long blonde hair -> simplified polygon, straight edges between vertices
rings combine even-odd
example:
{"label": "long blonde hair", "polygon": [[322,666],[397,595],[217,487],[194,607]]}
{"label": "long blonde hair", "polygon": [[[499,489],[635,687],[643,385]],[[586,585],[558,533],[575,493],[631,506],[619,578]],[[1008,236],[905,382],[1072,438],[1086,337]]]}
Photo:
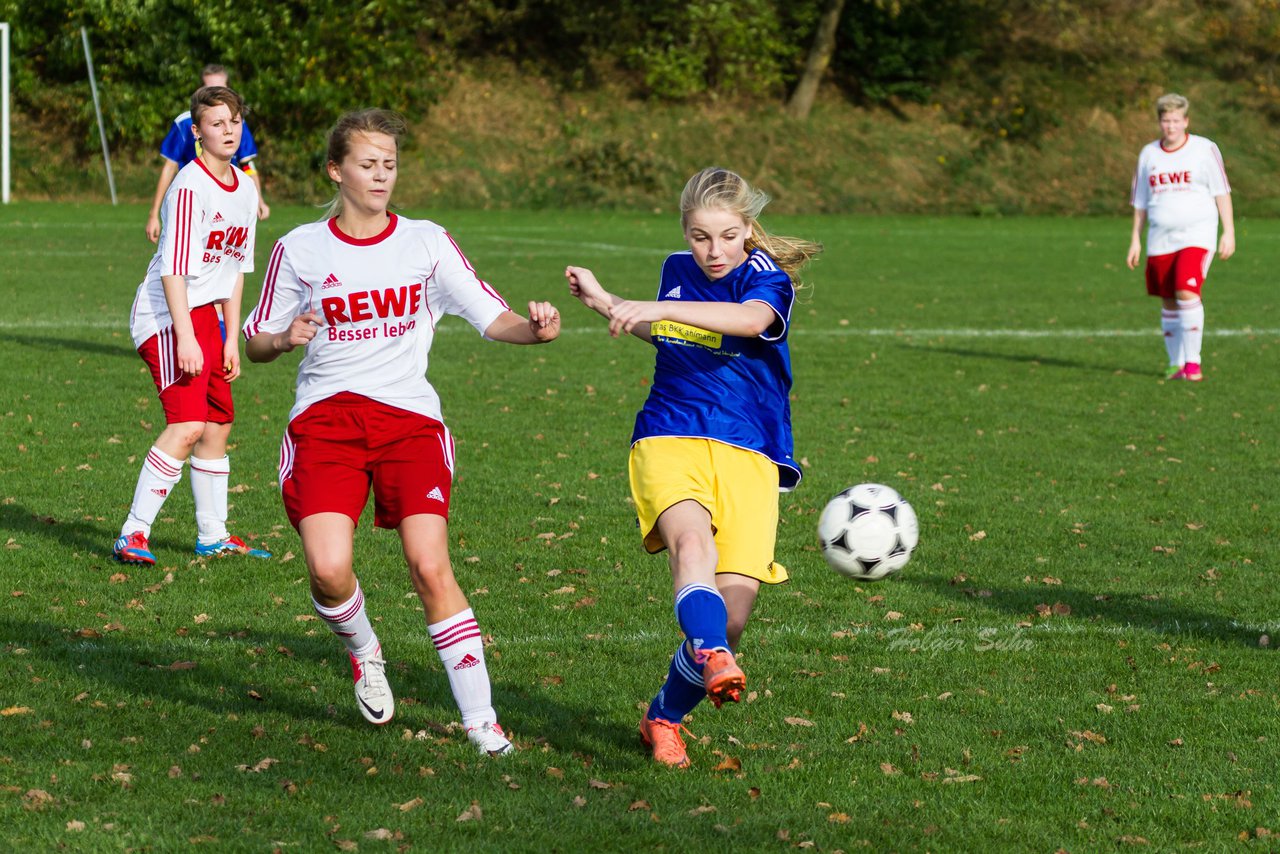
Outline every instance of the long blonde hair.
{"label": "long blonde hair", "polygon": [[720,167],[710,167],[702,170],[689,179],[682,192],[680,202],[682,228],[687,229],[689,216],[693,211],[701,209],[727,210],[740,216],[753,233],[745,245],[748,250],[759,249],[772,257],[791,278],[794,286],[800,288],[798,271],[823,250],[822,245],[805,239],[769,234],[757,220],[769,200],[767,194],[751,185],[737,173]]}
{"label": "long blonde hair", "polygon": [[[371,108],[343,114],[329,132],[327,139],[327,162],[340,165],[350,151],[353,138],[358,134],[384,134],[393,138],[398,153],[401,139],[408,130],[404,121],[397,113],[377,108]],[[338,216],[342,213],[342,197],[340,188],[327,207],[324,215],[326,219]]]}

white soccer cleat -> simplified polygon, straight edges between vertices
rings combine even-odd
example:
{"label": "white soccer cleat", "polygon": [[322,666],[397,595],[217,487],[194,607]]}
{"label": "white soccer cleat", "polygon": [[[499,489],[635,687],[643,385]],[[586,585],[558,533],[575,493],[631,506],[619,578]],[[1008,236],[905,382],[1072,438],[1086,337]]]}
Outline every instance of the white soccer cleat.
{"label": "white soccer cleat", "polygon": [[359,708],[365,719],[376,725],[383,725],[389,722],[394,714],[394,698],[385,674],[385,662],[381,657],[380,645],[371,656],[359,659],[348,653],[351,660],[355,694]]}
{"label": "white soccer cleat", "polygon": [[474,744],[482,755],[500,756],[514,750],[512,742],[507,738],[501,726],[496,723],[483,723],[475,727],[468,728],[466,732],[469,740]]}

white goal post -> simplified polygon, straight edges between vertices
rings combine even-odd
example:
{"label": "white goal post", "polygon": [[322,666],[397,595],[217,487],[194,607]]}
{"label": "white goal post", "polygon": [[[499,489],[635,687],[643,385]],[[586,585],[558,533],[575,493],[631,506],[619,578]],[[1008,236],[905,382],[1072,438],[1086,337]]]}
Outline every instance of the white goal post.
{"label": "white goal post", "polygon": [[11,172],[10,153],[11,146],[10,121],[10,25],[6,22],[0,22],[0,202],[7,205],[10,201],[11,187]]}

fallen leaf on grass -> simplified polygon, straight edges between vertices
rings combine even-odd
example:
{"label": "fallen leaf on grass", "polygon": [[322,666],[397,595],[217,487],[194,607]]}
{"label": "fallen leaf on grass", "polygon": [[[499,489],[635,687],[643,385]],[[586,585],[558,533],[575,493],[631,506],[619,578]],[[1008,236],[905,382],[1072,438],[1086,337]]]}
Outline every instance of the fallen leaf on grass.
{"label": "fallen leaf on grass", "polygon": [[242,772],[259,773],[268,769],[273,765],[280,761],[276,759],[268,757],[261,760],[256,764],[251,767],[243,764],[235,766],[237,770]]}
{"label": "fallen leaf on grass", "polygon": [[66,830],[70,832],[79,832],[84,830],[86,826],[83,821],[75,820],[71,820],[66,823]]}
{"label": "fallen leaf on grass", "polygon": [[714,771],[741,771],[741,761],[735,757],[725,756],[720,763],[713,768]]}
{"label": "fallen leaf on grass", "polygon": [[24,808],[28,810],[35,811],[40,810],[54,802],[54,797],[45,790],[35,789],[31,789],[24,794],[22,799]]}
{"label": "fallen leaf on grass", "polygon": [[604,790],[613,788],[613,784],[596,779],[590,779],[588,784],[590,788]]}
{"label": "fallen leaf on grass", "polygon": [[971,774],[967,774],[965,775],[958,775],[945,777],[940,781],[945,784],[956,783],[965,783],[977,781],[982,779],[981,775]]}
{"label": "fallen leaf on grass", "polygon": [[716,807],[703,804],[688,811],[688,815],[696,817],[704,814],[716,812]]}
{"label": "fallen leaf on grass", "polygon": [[418,797],[404,803],[396,805],[399,811],[403,812],[407,812],[417,808],[425,803],[425,799]]}
{"label": "fallen leaf on grass", "polygon": [[628,811],[650,810],[651,807],[648,801],[642,800],[636,800],[631,803],[628,808]]}
{"label": "fallen leaf on grass", "polygon": [[472,801],[470,806],[459,814],[456,819],[455,822],[480,821],[483,817],[483,813],[478,801]]}
{"label": "fallen leaf on grass", "polygon": [[0,715],[5,717],[22,714],[27,714],[33,711],[31,708],[24,706],[11,706],[0,711]]}
{"label": "fallen leaf on grass", "polygon": [[372,840],[390,840],[394,838],[394,833],[390,830],[386,828],[378,828],[365,833],[364,838]]}
{"label": "fallen leaf on grass", "polygon": [[883,774],[888,775],[896,775],[901,773],[897,768],[890,763],[881,763],[879,767]]}
{"label": "fallen leaf on grass", "polygon": [[805,718],[788,716],[784,718],[785,722],[793,726],[810,727],[814,726],[813,722]]}

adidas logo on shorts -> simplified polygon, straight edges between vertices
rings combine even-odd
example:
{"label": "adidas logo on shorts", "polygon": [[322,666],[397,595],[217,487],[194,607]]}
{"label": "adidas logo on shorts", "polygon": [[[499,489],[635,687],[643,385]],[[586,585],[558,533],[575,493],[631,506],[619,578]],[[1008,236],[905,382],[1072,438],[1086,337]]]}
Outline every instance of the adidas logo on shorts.
{"label": "adidas logo on shorts", "polygon": [[479,660],[469,653],[468,653],[456,664],[454,665],[452,669],[459,670],[473,667],[479,664]]}
{"label": "adidas logo on shorts", "polygon": [[427,493],[426,498],[443,502],[444,500],[442,492],[440,488],[437,486],[434,487]]}

